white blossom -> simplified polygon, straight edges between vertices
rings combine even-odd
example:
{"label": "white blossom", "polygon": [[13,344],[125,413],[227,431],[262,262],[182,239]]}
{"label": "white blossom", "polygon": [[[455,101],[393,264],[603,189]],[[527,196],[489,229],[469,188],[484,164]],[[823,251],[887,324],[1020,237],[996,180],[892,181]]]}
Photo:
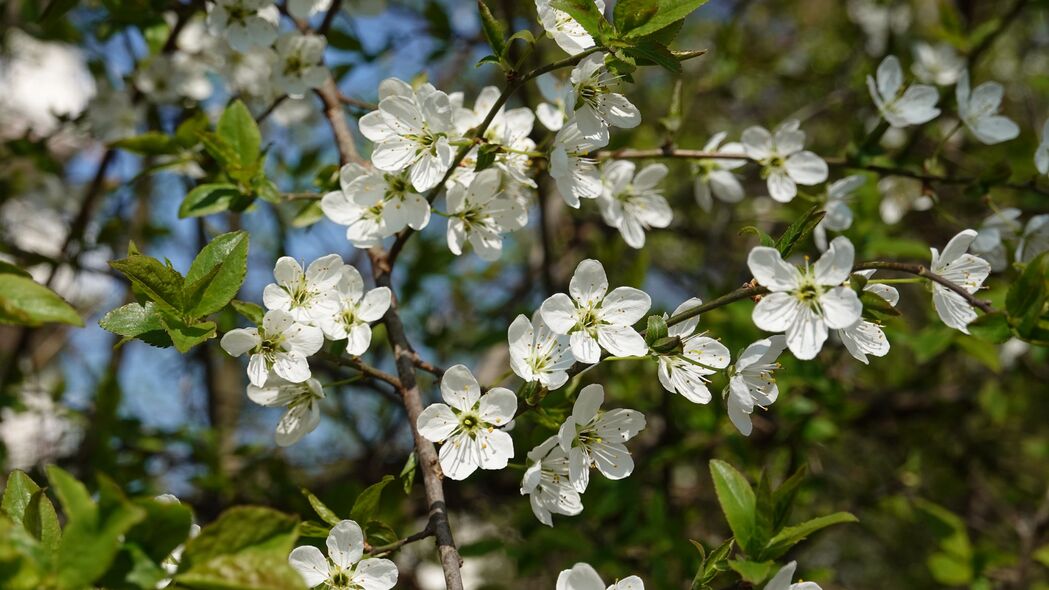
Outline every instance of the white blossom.
{"label": "white blossom", "polygon": [[417,230],[423,229],[429,223],[431,212],[430,206],[425,198],[413,190],[407,171],[399,173],[387,173],[374,168],[365,168],[353,163],[343,166],[340,172],[340,190],[328,193],[321,199],[321,208],[325,215],[334,222],[347,227],[346,234],[348,240],[356,247],[365,248],[381,244],[382,239],[393,235],[407,227]]}
{"label": "white blossom", "polygon": [[645,292],[629,287],[619,287],[609,292],[606,274],[600,262],[588,258],[578,265],[570,281],[569,290],[571,296],[561,293],[554,294],[544,301],[540,309],[544,321],[556,334],[569,334],[572,353],[578,361],[591,364],[599,361],[601,348],[616,356],[636,356],[646,354],[647,348],[644,339],[632,326],[642,318],[651,306],[651,299]]}
{"label": "white blossom", "polygon": [[[668,327],[668,336],[676,336],[682,340],[682,350],[676,354],[658,354],[658,377],[663,387],[668,391],[679,394],[694,403],[703,404],[709,403],[712,397],[707,385],[709,381],[707,377],[728,366],[730,361],[730,354],[727,348],[716,339],[700,334],[694,333],[699,321],[699,315]],[[691,298],[678,306],[671,315],[677,315],[701,305],[702,301],[698,298]]]}
{"label": "white blossom", "polygon": [[879,206],[879,213],[883,222],[890,225],[898,223],[909,210],[926,211],[933,207],[934,203],[933,199],[926,194],[926,188],[922,181],[910,177],[894,176],[886,176],[878,181],[878,189],[882,196]]}
{"label": "white blossom", "polygon": [[1006,208],[998,211],[985,219],[977,231],[977,237],[972,243],[970,248],[972,252],[990,263],[992,272],[999,272],[1007,268],[1008,262],[1004,240],[1011,240],[1016,238],[1024,226],[1020,221],[1021,211],[1016,208]]}
{"label": "white blossom", "polygon": [[295,32],[289,32],[282,35],[276,42],[276,63],[272,68],[273,84],[278,92],[293,97],[302,97],[309,89],[321,87],[329,74],[322,63],[326,42],[324,36],[314,35],[305,35]]}
{"label": "white blossom", "polygon": [[[746,165],[746,160],[742,158],[736,159],[703,159],[695,163],[696,176],[694,183],[694,196],[698,205],[705,211],[709,211],[713,203],[712,196],[726,203],[738,203],[744,198],[744,190],[738,178],[732,171]],[[742,155],[745,151],[743,145],[737,142],[730,142],[722,146],[721,142],[726,138],[728,132],[720,132],[711,137],[702,150],[706,152],[721,152]]]}
{"label": "white blossom", "polygon": [[949,43],[941,42],[934,46],[925,42],[916,42],[913,47],[913,52],[915,59],[911,69],[914,75],[923,82],[943,86],[948,86],[956,83],[961,73],[965,68],[965,60]]}
{"label": "white blossom", "polygon": [[935,87],[921,84],[912,84],[904,90],[902,69],[899,61],[895,56],[889,55],[882,61],[877,70],[875,78],[868,76],[867,83],[870,95],[881,114],[892,127],[900,128],[925,123],[940,115],[940,110],[935,106],[939,99],[939,93]]}
{"label": "white blossom", "polygon": [[308,19],[314,15],[325,12],[330,8],[332,0],[287,0],[286,4],[288,11],[294,18],[302,20]]}
{"label": "white blossom", "polygon": [[729,384],[726,393],[727,410],[730,420],[743,435],[749,436],[752,431],[751,415],[756,407],[766,408],[777,400],[779,392],[773,372],[781,367],[777,359],[786,347],[786,339],[781,334],[752,343],[744,350],[730,370]]}
{"label": "white blossom", "polygon": [[450,251],[456,255],[460,255],[466,242],[470,243],[480,258],[490,261],[498,259],[502,250],[503,234],[517,230],[527,225],[527,211],[514,199],[503,194],[500,189],[501,175],[498,169],[490,168],[477,174],[468,187],[454,182],[447,190],[446,199],[448,210],[447,240]]}
{"label": "white blossom", "polygon": [[[521,107],[508,110],[501,106],[482,136],[488,143],[502,148],[495,155],[494,167],[500,170],[515,182],[534,188],[537,183],[529,176],[530,168],[530,153],[535,151],[537,145],[530,137],[536,116],[529,108]],[[458,133],[463,134],[482,123],[502,93],[497,87],[487,86],[480,92],[472,110],[460,107],[456,110],[455,123]],[[474,166],[458,168],[453,179],[463,184],[468,184],[472,179]],[[476,162],[476,156],[469,158]]]}
{"label": "white blossom", "polygon": [[828,328],[837,329],[847,328],[860,318],[862,305],[855,292],[849,286],[842,286],[851,273],[855,250],[846,237],[839,236],[832,241],[829,248],[813,266],[806,265],[803,271],[784,261],[778,250],[770,247],[755,247],[748,256],[748,266],[758,283],[770,290],[755,306],[752,317],[758,327],[769,332],[784,332],[788,347],[797,358],[806,360],[814,358],[827,338]]}
{"label": "white blossom", "polygon": [[135,134],[145,115],[144,105],[135,105],[132,100],[127,90],[118,90],[105,85],[87,106],[86,115],[93,136],[104,142],[110,142],[129,137]]}
{"label": "white blossom", "polygon": [[211,84],[206,76],[207,73],[203,63],[191,56],[181,52],[172,54],[162,54],[151,57],[147,63],[136,70],[134,77],[134,84],[151,102],[158,104],[176,103],[183,98],[200,101],[209,97],[212,92]]}
{"label": "white blossom", "polygon": [[644,590],[643,581],[636,575],[629,576],[606,587],[600,576],[588,563],[577,563],[570,569],[561,571],[556,582],[556,590]]}
{"label": "white blossom", "polygon": [[775,576],[765,585],[764,590],[822,590],[820,586],[813,582],[806,582],[792,583],[793,576],[797,565],[796,561],[791,561],[777,572]]}
{"label": "white blossom", "polygon": [[301,383],[310,378],[311,374],[307,359],[322,347],[324,339],[319,328],[295,321],[291,313],[274,308],[266,313],[261,327],[232,329],[224,335],[220,342],[223,349],[233,357],[251,352],[247,372],[251,384],[260,387],[265,386],[271,371],[284,380],[294,383]]}
{"label": "white blossom", "polygon": [[[594,46],[594,40],[581,25],[565,12],[550,7],[551,0],[534,0],[537,10],[540,23],[556,44],[569,54],[574,55]],[[594,0],[599,11],[603,12],[605,7],[604,0]]]}
{"label": "white blossom", "polygon": [[571,516],[581,513],[583,509],[579,492],[572,485],[569,478],[569,463],[568,454],[558,445],[558,438],[554,435],[528,453],[529,465],[522,479],[521,495],[529,495],[530,504],[534,514],[541,523],[553,527],[552,514]]}
{"label": "white blossom", "polygon": [[379,101],[378,109],[360,118],[359,127],[362,134],[376,144],[371,159],[376,168],[388,172],[397,172],[409,168],[411,182],[417,192],[427,191],[437,185],[448,171],[454,157],[454,150],[449,142],[449,134],[454,135],[453,106],[447,94],[426,83],[414,92],[403,90],[407,85],[399,80],[394,79],[380,86],[380,96],[387,95]]}
{"label": "white blossom", "polygon": [[1049,213],[1031,217],[1025,227],[1018,244],[1015,256],[1016,261],[1024,264],[1028,263],[1042,253],[1049,250]]}
{"label": "white blossom", "polygon": [[335,312],[319,318],[318,323],[327,338],[331,340],[347,339],[346,353],[353,356],[359,356],[367,352],[372,336],[370,324],[382,318],[391,304],[391,290],[386,287],[378,287],[365,292],[363,280],[359,271],[351,265],[345,265],[341,269],[337,284],[333,287],[337,308]]}
{"label": "white blossom", "polygon": [[[962,288],[969,293],[976,293],[991,271],[991,263],[966,252],[977,236],[977,232],[967,228],[951,239],[941,253],[935,248],[931,248],[931,256],[930,271],[941,276]],[[933,302],[938,315],[945,324],[962,332],[968,334],[967,325],[977,318],[977,314],[970,304],[959,294],[936,282],[932,282]]]}
{"label": "white blossom", "polygon": [[640,124],[641,119],[639,110],[623,95],[613,91],[616,79],[605,67],[603,54],[596,53],[588,56],[573,68],[570,78],[572,85],[566,99],[566,111],[571,113],[582,134],[588,136],[597,135],[607,131],[609,127],[632,128]]}
{"label": "white blossom", "polygon": [[215,0],[214,4],[208,4],[207,26],[214,35],[226,38],[232,48],[238,51],[248,51],[253,48],[271,46],[276,39],[279,13],[272,0]]}
{"label": "white blossom", "polygon": [[578,492],[585,492],[589,482],[589,471],[592,466],[608,479],[615,480],[623,479],[632,473],[634,466],[632,457],[624,444],[645,428],[646,422],[644,415],[636,410],[620,409],[601,411],[604,395],[603,386],[592,383],[581,390],[574,404],[572,413],[561,426],[557,435],[560,447],[569,457],[569,479]]}
{"label": "white blossom", "polygon": [[645,231],[652,228],[664,228],[669,226],[673,217],[673,212],[658,186],[668,174],[668,168],[663,164],[652,164],[643,168],[635,175],[635,164],[627,160],[613,160],[602,166],[603,192],[598,201],[602,216],[608,225],[618,229],[624,240],[632,248],[639,249],[643,247],[645,242]]}
{"label": "white blossom", "polygon": [[313,261],[304,273],[300,264],[293,257],[285,256],[278,259],[274,268],[274,276],[276,282],[266,286],[263,292],[263,301],[267,308],[289,312],[296,322],[315,323],[337,311],[338,303],[331,289],[338,283],[343,262],[339,254],[329,254]]}
{"label": "white blossom", "polygon": [[866,182],[866,178],[861,175],[852,175],[836,181],[830,184],[827,191],[827,199],[824,207],[825,215],[813,230],[813,238],[820,251],[825,251],[828,246],[826,231],[842,232],[851,227],[853,220],[853,213],[849,205],[853,195],[852,193]]}
{"label": "white blossom", "polygon": [[1040,174],[1044,175],[1049,174],[1049,119],[1043,124],[1041,140],[1036,150],[1034,157],[1036,168]]}
{"label": "white blossom", "polygon": [[599,197],[603,190],[601,175],[595,160],[588,156],[591,152],[608,144],[608,131],[591,136],[583,135],[575,121],[570,121],[556,134],[550,155],[550,175],[556,182],[558,190],[565,201],[570,207],[579,208],[581,199],[594,199]]}
{"label": "white blossom", "polygon": [[252,401],[265,407],[285,407],[286,411],[282,416],[275,430],[275,440],[278,445],[284,447],[292,445],[311,432],[320,424],[320,402],[325,396],[322,386],[316,379],[311,378],[301,383],[290,383],[279,378],[269,378],[264,386],[248,385],[247,394]]}
{"label": "white blossom", "polygon": [[300,546],[294,549],[289,556],[289,563],[300,575],[309,589],[325,583],[325,588],[338,589],[391,590],[397,582],[398,572],[397,566],[390,560],[382,558],[362,558],[364,554],[364,534],[357,522],[350,520],[343,520],[332,528],[326,540],[328,554],[327,558],[319,549],[311,545]]}
{"label": "white blossom", "polygon": [[440,465],[445,475],[454,480],[464,480],[477,469],[496,470],[504,468],[509,460],[514,457],[513,441],[508,433],[499,429],[513,420],[517,407],[517,396],[509,389],[497,387],[482,395],[477,381],[465,365],[454,365],[443,374],[440,387],[445,403],[436,403],[429,406],[420,414],[417,423],[418,432],[429,441],[442,444],[439,455]]}
{"label": "white blossom", "polygon": [[545,102],[539,103],[536,107],[535,112],[542,125],[551,131],[558,132],[569,118],[566,103],[566,97],[570,89],[570,83],[562,80],[552,73],[547,73],[538,77],[536,81],[541,94]]}
{"label": "white blossom", "polygon": [[574,364],[575,359],[571,352],[569,336],[554,333],[543,320],[541,311],[533,313],[531,322],[525,315],[518,315],[508,328],[510,362],[513,372],[527,382],[537,382],[549,390],[556,390],[568,380],[567,370]]}
{"label": "white blossom", "polygon": [[805,134],[801,131],[797,120],[790,120],[780,125],[773,134],[761,126],[753,126],[745,130],[742,135],[742,144],[747,155],[758,162],[763,166],[762,176],[766,179],[770,196],[775,200],[784,203],[792,200],[797,194],[796,184],[814,185],[825,181],[828,175],[828,168],[826,162],[811,151],[804,150]]}
{"label": "white blossom", "polygon": [[[855,358],[864,364],[868,364],[867,355],[884,356],[889,352],[890,345],[880,325],[860,317],[853,325],[836,331],[848,352]],[[868,282],[864,287],[864,291],[872,293],[881,298],[895,308],[899,300],[899,292],[893,287],[888,285]],[[874,274],[875,270],[865,270],[854,273],[868,279]]]}
{"label": "white blossom", "polygon": [[1004,92],[1003,87],[998,82],[985,82],[970,91],[970,78],[968,70],[963,70],[957,83],[956,92],[959,115],[963,122],[980,141],[986,144],[994,144],[1013,139],[1019,135],[1019,127],[1011,119],[998,114]]}

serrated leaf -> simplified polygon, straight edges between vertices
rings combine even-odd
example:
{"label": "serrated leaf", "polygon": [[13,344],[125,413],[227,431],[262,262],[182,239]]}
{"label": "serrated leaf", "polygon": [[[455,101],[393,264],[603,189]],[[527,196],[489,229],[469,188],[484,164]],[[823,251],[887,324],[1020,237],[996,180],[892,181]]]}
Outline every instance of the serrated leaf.
{"label": "serrated leaf", "polygon": [[778,487],[774,490],[772,495],[773,507],[773,529],[776,533],[784,526],[790,515],[794,499],[801,484],[807,476],[808,467],[803,465]]}
{"label": "serrated leaf", "polygon": [[112,333],[128,338],[133,338],[148,332],[165,329],[160,314],[154,302],[148,302],[144,305],[137,303],[130,303],[110,311],[99,320],[100,327]]}
{"label": "serrated leaf", "polygon": [[196,186],[186,196],[180,205],[178,214],[180,218],[196,217],[223,212],[229,210],[235,198],[242,195],[235,185],[227,183],[209,183]]}
{"label": "serrated leaf", "polygon": [[242,301],[234,299],[231,303],[232,307],[241,315],[256,325],[261,325],[264,317],[265,312],[262,307],[254,303]]}
{"label": "serrated leaf", "polygon": [[494,165],[498,151],[499,153],[499,146],[492,144],[486,144],[479,147],[475,168],[475,172],[480,172]]}
{"label": "serrated leaf", "polygon": [[710,468],[718,500],[736,540],[744,551],[750,554],[756,553],[764,544],[765,540],[756,538],[756,499],[752,488],[742,474],[729,464],[719,460],[710,460]]}
{"label": "serrated leaf", "polygon": [[503,55],[506,45],[506,26],[493,15],[484,0],[477,0],[478,9],[482,26],[482,30],[487,40],[495,55],[499,56]]}
{"label": "serrated leaf", "polygon": [[847,512],[839,512],[812,519],[802,523],[784,528],[768,542],[766,550],[762,552],[763,556],[769,559],[775,559],[779,557],[796,544],[812,534],[829,526],[845,523],[859,522],[855,516]]}
{"label": "serrated leaf", "polygon": [[811,208],[801,217],[788,226],[784,232],[776,242],[775,246],[784,258],[788,257],[799,241],[809,236],[825,215],[819,204]]}
{"label": "serrated leaf", "polygon": [[139,254],[133,254],[124,259],[109,262],[110,266],[121,273],[148,298],[162,308],[177,313],[182,313],[183,304],[181,299],[184,279],[177,271],[154,258]]}
{"label": "serrated leaf", "polygon": [[74,308],[52,290],[23,275],[5,272],[0,278],[0,324],[11,324],[29,326],[37,326],[47,323],[60,323],[83,327],[83,321]]}
{"label": "serrated leaf", "polygon": [[659,9],[657,0],[617,0],[613,10],[613,23],[620,34],[625,34],[645,24],[655,16]]}
{"label": "serrated leaf", "polygon": [[216,336],[216,324],[211,321],[189,323],[169,314],[163,314],[162,320],[166,332],[179,352],[185,353],[194,347]]}
{"label": "serrated leaf", "polygon": [[319,201],[309,201],[302,206],[296,213],[290,225],[295,228],[301,228],[310,226],[318,222],[324,218],[324,214]]}
{"label": "serrated leaf", "polygon": [[656,42],[648,40],[644,40],[634,46],[624,49],[628,54],[634,57],[639,65],[647,65],[652,64],[661,66],[672,73],[679,74],[682,72],[682,66],[676,57],[664,46]]}
{"label": "serrated leaf", "polygon": [[230,146],[237,155],[240,166],[246,169],[255,167],[260,157],[261,136],[256,122],[248,109],[242,101],[236,100],[225,109],[218,122],[216,129],[216,133],[224,142]]}
{"label": "serrated leaf", "polygon": [[708,0],[659,0],[657,13],[652,17],[646,20],[643,24],[632,29],[624,36],[628,39],[637,39],[657,32],[685,18],[694,11],[705,4]]}
{"label": "serrated leaf", "polygon": [[383,489],[396,478],[391,475],[385,475],[381,481],[370,486],[361,492],[356,499],[351,510],[350,519],[359,523],[364,522],[368,522],[377,512]]}
{"label": "serrated leaf", "polygon": [[301,492],[307,499],[317,515],[325,522],[332,526],[339,524],[343,519],[339,518],[336,514],[319,499],[306,488],[301,488]]}
{"label": "serrated leaf", "polygon": [[131,528],[126,535],[126,541],[134,544],[150,559],[158,564],[170,555],[175,548],[187,540],[193,520],[193,513],[189,506],[181,503],[160,501],[152,498],[141,498],[134,501],[135,505],[144,510],[146,516],[143,521]]}
{"label": "serrated leaf", "polygon": [[776,241],[760,229],[754,226],[745,226],[738,231],[738,235],[742,236],[748,233],[753,234],[758,237],[761,246],[770,247],[775,247]]}
{"label": "serrated leaf", "polygon": [[193,318],[203,317],[221,310],[235,297],[243,282],[247,271],[247,258],[249,247],[249,235],[244,231],[236,231],[218,235],[206,245],[194,259],[185,277],[185,286],[184,299],[187,303],[186,316]]}
{"label": "serrated leaf", "polygon": [[1015,328],[1020,336],[1027,337],[1029,332],[1037,326],[1037,321],[1042,314],[1049,296],[1049,251],[1041,254],[1026,265],[1020,276],[1011,286],[1006,296],[1006,308],[1009,318],[1009,323]]}

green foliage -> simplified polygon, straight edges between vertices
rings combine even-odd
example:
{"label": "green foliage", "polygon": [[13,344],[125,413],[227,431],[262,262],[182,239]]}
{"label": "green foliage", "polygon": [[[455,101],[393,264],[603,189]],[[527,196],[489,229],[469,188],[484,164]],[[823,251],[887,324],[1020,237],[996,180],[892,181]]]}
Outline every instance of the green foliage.
{"label": "green foliage", "polygon": [[809,236],[826,214],[818,204],[811,208],[803,215],[788,226],[778,240],[776,240],[775,247],[781,254],[785,258],[791,254],[798,243]]}
{"label": "green foliage", "polygon": [[8,475],[0,508],[0,512],[10,520],[13,525],[20,526],[37,541],[46,553],[55,554],[62,534],[56,511],[50,500],[28,475],[21,471],[13,471]]}
{"label": "green foliage", "polygon": [[242,506],[228,509],[217,520],[203,528],[198,536],[187,543],[174,581],[181,587],[203,590],[223,589],[228,590],[304,590],[302,579],[287,563],[287,558],[298,535],[298,519],[264,507]]}
{"label": "green foliage", "polygon": [[1010,287],[1006,300],[1006,310],[1008,314],[1008,322],[1017,336],[1030,342],[1049,345],[1049,311],[1046,306],[1049,301],[1049,251],[1040,255],[1026,265],[1016,282]]}
{"label": "green foliage", "polygon": [[314,510],[321,519],[329,525],[334,526],[343,520],[337,516],[333,511],[307,489],[303,488],[301,491],[307,499]]}
{"label": "green foliage", "polygon": [[359,523],[367,523],[377,512],[382,493],[385,487],[396,479],[391,475],[385,475],[382,480],[370,486],[360,493],[356,499],[351,510],[350,518]]}
{"label": "green foliage", "polygon": [[26,272],[5,262],[0,268],[0,324],[11,324],[29,326],[39,326],[46,323],[61,323],[83,327],[83,321],[76,310],[51,289],[34,281]]}
{"label": "green foliage", "polygon": [[[681,21],[694,11],[705,4],[708,0],[637,0],[629,3],[637,8],[635,8],[628,13],[637,15],[637,19],[630,19],[624,22],[635,25],[626,30],[619,29],[627,39],[638,39],[656,33]],[[654,4],[656,8],[654,14],[652,10]]]}

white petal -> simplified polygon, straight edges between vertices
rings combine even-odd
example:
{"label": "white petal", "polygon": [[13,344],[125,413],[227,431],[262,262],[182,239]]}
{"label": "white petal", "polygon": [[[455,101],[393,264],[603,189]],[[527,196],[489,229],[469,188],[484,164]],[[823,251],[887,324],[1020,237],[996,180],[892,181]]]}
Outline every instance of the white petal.
{"label": "white petal", "polygon": [[465,365],[459,364],[447,369],[441,380],[441,390],[444,400],[453,407],[461,411],[471,411],[480,398],[480,387],[476,379]]}
{"label": "white petal", "polygon": [[301,576],[307,587],[313,588],[328,580],[329,568],[327,560],[321,551],[313,546],[302,546],[294,549],[289,556],[289,563]]}
{"label": "white petal", "polygon": [[630,326],[641,320],[651,307],[651,298],[646,292],[630,287],[618,287],[610,292],[603,300],[600,312],[601,319],[611,324],[619,326]]}
{"label": "white petal", "polygon": [[572,421],[577,424],[582,425],[588,424],[597,416],[604,399],[604,391],[602,386],[598,384],[592,384],[583,388],[580,392],[573,406],[572,417]]}
{"label": "white petal", "polygon": [[360,561],[354,571],[353,581],[367,590],[390,590],[395,586],[398,578],[398,568],[391,560],[379,558],[370,558]]}
{"label": "white petal", "polygon": [[788,329],[802,312],[804,304],[791,293],[781,292],[766,294],[757,304],[752,313],[752,319],[758,328],[772,332],[782,332]]}
{"label": "white petal", "polygon": [[359,561],[363,555],[364,543],[364,535],[362,529],[354,520],[342,520],[332,528],[326,540],[329,557],[335,565],[343,569],[348,568]]}
{"label": "white petal", "polygon": [[834,329],[847,328],[859,320],[862,313],[862,304],[856,293],[850,287],[840,286],[824,293],[818,300],[823,311],[824,319],[828,327]]}
{"label": "white petal", "polygon": [[542,303],[540,310],[543,320],[552,331],[558,334],[567,334],[577,323],[575,304],[569,296],[563,293],[558,293],[551,296]]}
{"label": "white petal", "polygon": [[828,167],[825,161],[814,153],[810,151],[803,151],[794,154],[787,158],[785,162],[785,167],[787,172],[796,183],[804,185],[812,185],[820,183],[826,180],[828,176]]}
{"label": "white petal", "polygon": [[814,358],[821,349],[828,335],[827,326],[823,319],[810,308],[803,305],[797,308],[798,312],[793,322],[787,329],[785,333],[787,344],[793,354],[800,360],[809,360]]}
{"label": "white petal", "polygon": [[790,291],[794,289],[800,284],[802,277],[798,269],[792,265],[785,262],[779,252],[775,248],[759,246],[752,249],[748,256],[748,267],[758,283],[774,291]]}
{"label": "white petal", "polygon": [[460,434],[445,442],[440,450],[439,457],[442,470],[447,477],[454,480],[464,480],[476,470],[480,463],[480,446],[478,442],[469,438],[467,434]]}
{"label": "white petal", "polygon": [[490,390],[481,397],[479,405],[479,417],[484,421],[495,426],[502,426],[512,421],[517,409],[517,396],[510,390],[499,386]]}
{"label": "white petal", "polygon": [[572,354],[579,362],[589,364],[597,363],[600,359],[600,347],[597,340],[584,331],[575,331],[570,336],[570,343]]}
{"label": "white petal", "polygon": [[647,354],[648,348],[643,337],[630,326],[618,326],[602,325],[597,329],[598,343],[613,356],[643,356]]}
{"label": "white petal", "polygon": [[[582,304],[595,302],[601,300],[607,291],[608,283],[604,269],[600,262],[592,259],[585,259],[578,265],[570,281],[569,292],[576,301]],[[546,323],[550,324],[549,318]]]}
{"label": "white petal", "polygon": [[447,405],[440,403],[435,403],[424,409],[417,421],[417,429],[422,436],[432,442],[442,442],[447,439],[458,426],[459,422],[457,417]]}
{"label": "white petal", "polygon": [[477,432],[477,440],[479,452],[479,466],[486,470],[497,470],[505,468],[509,460],[514,457],[514,452],[512,438],[507,432],[499,430]]}
{"label": "white petal", "polygon": [[261,342],[257,329],[253,328],[236,328],[224,334],[220,342],[221,347],[229,354],[234,357],[239,356],[257,347]]}
{"label": "white petal", "polygon": [[813,269],[816,281],[821,285],[839,285],[846,281],[851,273],[854,257],[854,248],[850,241],[842,235],[831,241],[829,248],[816,262]]}

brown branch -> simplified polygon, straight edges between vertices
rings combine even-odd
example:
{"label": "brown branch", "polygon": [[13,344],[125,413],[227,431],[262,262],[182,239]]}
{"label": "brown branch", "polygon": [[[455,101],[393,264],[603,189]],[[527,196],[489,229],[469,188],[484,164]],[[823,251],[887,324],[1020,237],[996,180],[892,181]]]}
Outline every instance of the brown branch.
{"label": "brown branch", "polygon": [[371,555],[380,555],[387,554],[405,545],[434,536],[434,532],[429,523],[423,530],[393,542],[375,547],[367,547],[365,552]]}
{"label": "brown branch", "polygon": [[995,313],[995,309],[990,302],[978,298],[960,286],[938,274],[932,272],[923,265],[906,263],[879,261],[870,261],[856,264],[853,270],[887,270],[908,273],[928,279],[941,285],[963,297],[969,304],[988,314]]}
{"label": "brown branch", "polygon": [[315,91],[324,105],[324,113],[332,129],[340,156],[340,160],[343,165],[350,163],[366,164],[366,161],[361,158],[358,152],[352,135],[346,122],[339,97],[339,91],[333,78],[330,75],[323,85]]}
{"label": "brown branch", "polygon": [[416,352],[412,350],[412,359],[415,366],[420,369],[434,375],[440,379],[445,374],[445,369],[429,362],[424,359]]}

